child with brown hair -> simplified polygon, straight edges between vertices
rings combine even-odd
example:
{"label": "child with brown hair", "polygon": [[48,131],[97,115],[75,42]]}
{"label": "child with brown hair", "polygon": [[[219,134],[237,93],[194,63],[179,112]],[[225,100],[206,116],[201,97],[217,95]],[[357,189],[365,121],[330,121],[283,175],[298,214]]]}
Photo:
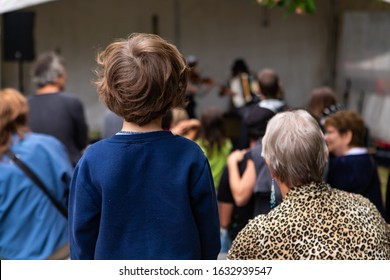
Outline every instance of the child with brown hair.
{"label": "child with brown hair", "polygon": [[122,130],[115,135],[90,146],[78,164],[71,185],[69,218],[71,255],[71,259],[216,259],[220,249],[218,213],[213,181],[207,159],[196,143],[161,128],[161,119],[170,108],[185,106],[185,93],[188,70],[184,59],[176,47],[156,35],[142,34],[133,34],[126,40],[119,40],[109,45],[98,57],[99,70],[96,84],[99,95],[111,111],[124,118]]}

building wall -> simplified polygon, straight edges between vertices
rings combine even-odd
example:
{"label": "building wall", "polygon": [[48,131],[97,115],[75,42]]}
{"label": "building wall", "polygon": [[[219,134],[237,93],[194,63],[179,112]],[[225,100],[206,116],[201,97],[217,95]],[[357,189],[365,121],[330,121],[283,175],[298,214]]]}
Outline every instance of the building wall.
{"label": "building wall", "polygon": [[[234,59],[239,57],[244,58],[255,73],[265,66],[275,69],[279,74],[285,90],[285,97],[290,106],[295,107],[305,106],[311,88],[332,82],[332,60],[336,45],[332,33],[332,1],[322,0],[317,1],[317,12],[313,15],[287,15],[283,9],[266,10],[258,6],[254,0],[146,0],[141,1],[129,0],[60,0],[28,8],[36,12],[35,40],[37,53],[48,50],[58,50],[67,60],[68,76],[67,90],[78,95],[85,104],[88,122],[92,131],[100,131],[105,107],[100,103],[93,84],[96,53],[114,39],[124,37],[133,32],[158,32],[161,36],[177,44],[184,55],[194,54],[199,58],[201,74],[212,78],[221,83],[225,83],[230,74],[230,68]],[[1,69],[2,87],[9,86],[18,87],[17,76],[17,66],[15,62],[2,62]],[[221,99],[213,91],[200,102],[200,107],[215,105],[224,108],[227,100]],[[34,90],[29,80],[30,62],[25,62],[24,66],[26,95]],[[153,27],[153,16],[158,16],[158,27]]]}

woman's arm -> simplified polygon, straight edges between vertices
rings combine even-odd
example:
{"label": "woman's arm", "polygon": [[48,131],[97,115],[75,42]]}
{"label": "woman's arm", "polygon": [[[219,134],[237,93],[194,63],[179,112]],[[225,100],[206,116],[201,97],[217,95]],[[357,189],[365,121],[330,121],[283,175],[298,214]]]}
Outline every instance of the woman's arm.
{"label": "woman's arm", "polygon": [[219,213],[220,223],[221,228],[227,229],[231,223],[233,210],[234,206],[232,203],[221,202],[220,201],[218,205],[219,209]]}
{"label": "woman's arm", "polygon": [[255,166],[253,160],[249,159],[247,161],[246,169],[241,177],[240,174],[238,164],[243,159],[245,154],[246,154],[247,150],[238,150],[233,152],[229,155],[227,163],[229,171],[229,181],[234,200],[237,206],[245,206],[252,196],[256,180],[256,173]]}

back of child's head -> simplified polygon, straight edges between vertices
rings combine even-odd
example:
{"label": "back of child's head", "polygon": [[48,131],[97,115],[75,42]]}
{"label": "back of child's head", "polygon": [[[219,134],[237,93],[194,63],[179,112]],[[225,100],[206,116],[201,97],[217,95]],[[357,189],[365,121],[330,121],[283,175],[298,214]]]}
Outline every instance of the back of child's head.
{"label": "back of child's head", "polygon": [[106,104],[109,109],[129,122],[135,123],[140,126],[145,125],[156,119],[165,115],[167,111],[174,107],[184,107],[186,103],[185,89],[186,90],[188,70],[186,65],[186,61],[175,46],[169,43],[157,35],[133,33],[125,41],[124,39],[113,42],[102,52],[98,55],[97,62],[100,67],[97,71],[98,78],[96,84],[100,99]]}

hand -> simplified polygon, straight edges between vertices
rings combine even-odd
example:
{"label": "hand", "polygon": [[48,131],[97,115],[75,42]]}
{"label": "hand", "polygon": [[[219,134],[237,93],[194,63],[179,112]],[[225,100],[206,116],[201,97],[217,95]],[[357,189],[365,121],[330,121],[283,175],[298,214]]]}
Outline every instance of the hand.
{"label": "hand", "polygon": [[236,93],[232,91],[227,87],[222,85],[220,88],[219,95],[220,96],[230,96],[232,97],[236,95]]}
{"label": "hand", "polygon": [[229,155],[227,160],[228,164],[236,164],[241,161],[243,160],[244,156],[247,152],[249,150],[245,149],[242,149],[244,150],[236,150],[234,151]]}

